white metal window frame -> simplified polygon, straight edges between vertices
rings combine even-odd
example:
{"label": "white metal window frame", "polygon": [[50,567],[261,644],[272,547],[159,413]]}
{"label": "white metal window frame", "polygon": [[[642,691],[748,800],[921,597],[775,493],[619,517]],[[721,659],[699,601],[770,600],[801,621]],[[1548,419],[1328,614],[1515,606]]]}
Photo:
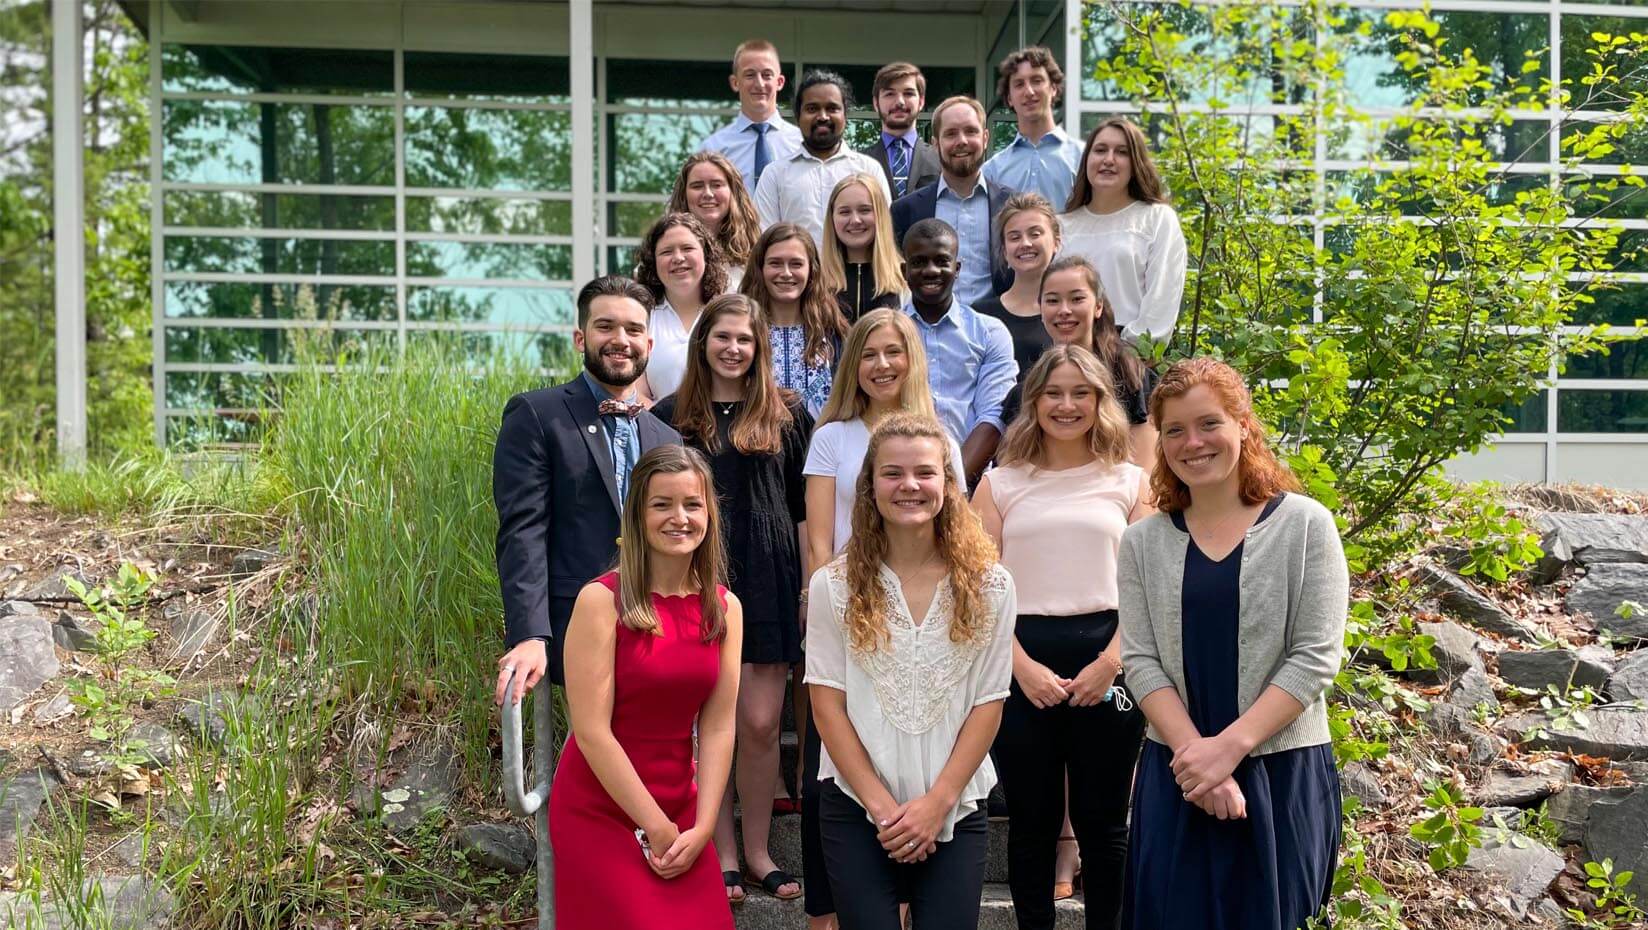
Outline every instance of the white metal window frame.
{"label": "white metal window frame", "polygon": [[[1547,16],[1549,23],[1549,68],[1553,91],[1561,87],[1562,19],[1564,15],[1640,19],[1648,30],[1648,7],[1514,0],[1347,0],[1345,7],[1373,10],[1427,9],[1433,12],[1474,12]],[[1648,391],[1648,379],[1567,378],[1559,373],[1554,364],[1545,379],[1545,430],[1504,434],[1495,441],[1500,445],[1543,446],[1546,480],[1557,473],[1558,447],[1584,445],[1648,445],[1648,433],[1590,433],[1558,432],[1560,393],[1564,390]],[[1576,171],[1562,165],[1559,128],[1565,123],[1605,121],[1619,117],[1612,111],[1564,111],[1552,102],[1551,108],[1512,112],[1513,119],[1550,122],[1547,158],[1502,166],[1508,174],[1550,175],[1553,186]],[[1084,115],[1136,114],[1157,109],[1124,101],[1083,100],[1081,80],[1066,80],[1066,131],[1079,138]],[[1084,74],[1084,7],[1099,5],[1095,0],[1066,0],[1065,70],[1068,76]],[[1365,169],[1372,165],[1390,171],[1404,166],[1402,161],[1363,161],[1328,158],[1326,135],[1317,133],[1315,158],[1298,166],[1313,171],[1319,192],[1324,189],[1328,172]],[[1251,104],[1220,108],[1220,112],[1232,116],[1310,115],[1307,105]],[[1281,221],[1312,228],[1315,248],[1324,248],[1325,231],[1333,219],[1317,213],[1276,218]],[[1411,115],[1412,110],[1371,106],[1357,112],[1373,117]],[[1606,224],[1625,230],[1648,230],[1648,219],[1609,219]],[[1598,176],[1622,174],[1621,165],[1582,165],[1578,171]],[[1616,273],[1604,277],[1619,283],[1638,283],[1648,280],[1642,273]],[[1612,326],[1613,333],[1644,336],[1648,331],[1632,326]],[[1180,112],[1212,112],[1205,103],[1179,104]],[[1177,0],[1128,0],[1134,4],[1173,5]],[[1228,5],[1234,0],[1194,0],[1197,6]],[[1482,115],[1475,111],[1466,110],[1432,115],[1462,117]],[[1276,0],[1276,6],[1305,7],[1305,0]],[[1590,326],[1563,326],[1567,333],[1589,332]],[[1321,291],[1318,287],[1315,320],[1322,320]],[[1569,280],[1587,280],[1598,276],[1574,273]],[[1648,166],[1633,166],[1640,175]],[[1587,225],[1572,220],[1566,226]]]}
{"label": "white metal window frame", "polygon": [[[337,332],[394,332],[397,346],[404,350],[409,334],[424,332],[505,334],[571,333],[573,325],[483,321],[409,320],[406,315],[409,290],[421,287],[466,287],[574,294],[580,248],[576,210],[569,234],[463,233],[407,230],[407,198],[445,198],[577,202],[577,145],[572,146],[572,184],[565,190],[410,187],[406,180],[406,110],[421,108],[574,113],[573,103],[483,100],[413,95],[405,85],[405,55],[409,51],[404,42],[372,50],[392,53],[393,85],[388,95],[366,95],[164,90],[163,72],[164,18],[151,2],[149,59],[151,227],[151,287],[153,339],[154,428],[157,442],[165,446],[170,421],[254,412],[235,407],[181,408],[168,404],[168,374],[281,374],[297,370],[295,365],[276,362],[172,362],[167,359],[167,330],[232,329],[325,330]],[[389,185],[286,183],[225,183],[165,180],[164,105],[170,101],[187,101],[377,107],[393,111],[394,183]],[[358,285],[394,287],[394,319],[344,321],[270,318],[170,317],[166,313],[167,285],[187,282],[292,285]],[[382,230],[170,226],[164,219],[165,194],[173,192],[369,196],[394,198],[394,229]],[[180,237],[245,238],[384,242],[394,244],[394,273],[389,275],[308,274],[166,270],[165,240]],[[420,242],[569,246],[572,253],[574,279],[427,277],[408,274],[407,245]],[[311,43],[271,41],[256,43],[272,47],[310,48]]]}

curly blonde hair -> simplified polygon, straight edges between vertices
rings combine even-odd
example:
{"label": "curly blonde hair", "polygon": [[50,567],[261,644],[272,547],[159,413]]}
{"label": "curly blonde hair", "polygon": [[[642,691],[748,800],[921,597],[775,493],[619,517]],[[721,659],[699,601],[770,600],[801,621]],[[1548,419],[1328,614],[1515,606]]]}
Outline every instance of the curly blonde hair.
{"label": "curly blonde hair", "polygon": [[948,620],[950,640],[955,643],[977,643],[989,628],[990,610],[983,593],[985,581],[998,556],[996,548],[969,504],[951,464],[948,435],[935,418],[899,412],[884,419],[872,433],[858,478],[852,520],[852,534],[844,554],[849,598],[843,622],[852,650],[871,654],[890,642],[886,608],[888,600],[880,572],[888,546],[884,520],[874,497],[874,478],[879,450],[888,439],[930,439],[942,464],[944,483],[942,506],[934,521],[935,541],[948,575],[954,608]]}

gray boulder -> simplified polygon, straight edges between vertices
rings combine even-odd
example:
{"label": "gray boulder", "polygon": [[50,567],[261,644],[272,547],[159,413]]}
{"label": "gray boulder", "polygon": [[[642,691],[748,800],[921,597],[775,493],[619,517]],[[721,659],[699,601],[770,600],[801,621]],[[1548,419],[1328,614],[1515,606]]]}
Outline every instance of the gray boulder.
{"label": "gray boulder", "polygon": [[[87,926],[117,930],[155,930],[169,925],[176,906],[175,899],[163,882],[140,875],[105,875],[87,879],[75,904],[61,903],[50,896],[37,904],[30,895],[11,892],[0,894],[0,926],[27,928],[34,930],[75,930]],[[100,902],[88,910],[80,901]]]}
{"label": "gray boulder", "polygon": [[37,583],[24,591],[21,596],[24,600],[45,600],[74,597],[67,584],[67,579],[74,578],[88,588],[92,587],[94,583],[92,576],[82,571],[64,571],[53,577]]}
{"label": "gray boulder", "polygon": [[1465,580],[1449,571],[1430,566],[1422,566],[1415,577],[1420,583],[1428,586],[1445,612],[1473,626],[1499,635],[1530,642],[1537,641],[1537,630],[1527,622],[1510,616],[1492,600],[1479,592]]}
{"label": "gray boulder", "polygon": [[202,651],[212,640],[221,624],[221,619],[212,612],[196,608],[184,608],[166,612],[172,644],[172,661],[186,661]]}
{"label": "gray boulder", "polygon": [[1493,887],[1495,896],[1518,919],[1525,917],[1533,904],[1544,895],[1551,883],[1564,869],[1564,858],[1544,845],[1520,834],[1512,833],[1502,839],[1485,830],[1482,847],[1471,849],[1464,867],[1487,878]]}
{"label": "gray boulder", "polygon": [[1476,795],[1478,805],[1485,807],[1530,807],[1560,791],[1572,776],[1573,764],[1558,760],[1548,760],[1534,765],[1531,771],[1518,771],[1503,767],[1495,768],[1488,773]]}
{"label": "gray boulder", "polygon": [[97,626],[90,618],[78,617],[61,610],[52,628],[53,641],[64,650],[80,652],[93,652],[96,648]]}
{"label": "gray boulder", "polygon": [[1535,516],[1534,523],[1542,532],[1541,545],[1547,558],[1590,566],[1605,563],[1648,563],[1648,515],[1577,513],[1542,513]]}
{"label": "gray boulder", "polygon": [[536,857],[535,840],[526,828],[512,824],[477,823],[466,826],[458,830],[457,839],[459,847],[470,859],[487,868],[500,870],[513,874],[523,874],[532,867]]}
{"label": "gray boulder", "polygon": [[1377,776],[1364,762],[1353,762],[1345,765],[1340,774],[1341,789],[1344,796],[1349,797],[1353,796],[1359,799],[1364,809],[1371,810],[1381,810],[1389,804],[1389,800]]}
{"label": "gray boulder", "polygon": [[23,772],[0,783],[0,862],[9,863],[14,861],[18,846],[25,837],[45,800],[58,783],[56,777],[47,769],[41,768]]}
{"label": "gray boulder", "polygon": [[1498,674],[1506,683],[1519,687],[1542,692],[1551,684],[1563,690],[1589,686],[1601,692],[1613,670],[1610,661],[1606,665],[1601,652],[1569,649],[1541,649],[1524,651],[1503,651],[1498,656]]}
{"label": "gray boulder", "polygon": [[1479,651],[1480,638],[1452,620],[1438,623],[1421,622],[1416,625],[1420,633],[1430,635],[1436,639],[1431,651],[1436,661],[1436,669],[1409,669],[1406,674],[1414,681],[1429,684],[1441,684],[1456,679],[1472,668],[1481,668],[1482,660]]}
{"label": "gray boulder", "polygon": [[1575,844],[1582,842],[1591,811],[1616,802],[1630,794],[1634,789],[1630,786],[1597,787],[1574,784],[1569,784],[1546,800],[1546,816],[1561,827],[1560,843]]}
{"label": "gray boulder", "polygon": [[1473,666],[1465,671],[1452,685],[1447,693],[1446,702],[1469,709],[1484,705],[1492,712],[1498,712],[1501,707],[1486,673],[1480,666]]}
{"label": "gray boulder", "polygon": [[181,756],[181,748],[175,735],[163,726],[149,721],[135,724],[127,733],[127,741],[139,758],[140,764],[157,769],[169,768]]}
{"label": "gray boulder", "polygon": [[1624,601],[1631,600],[1648,607],[1648,564],[1604,564],[1590,567],[1585,575],[1570,589],[1565,600],[1565,607],[1569,613],[1588,614],[1598,629],[1607,629],[1618,635],[1648,641],[1648,609],[1628,618],[1617,616],[1616,611]]}
{"label": "gray boulder", "polygon": [[59,673],[60,665],[54,650],[51,626],[43,616],[15,616],[0,623],[0,713],[8,713],[40,687]]}
{"label": "gray boulder", "polygon": [[267,568],[269,564],[279,559],[279,554],[266,549],[250,548],[241,551],[234,556],[231,563],[231,571],[234,576],[240,577],[254,574]]}
{"label": "gray boulder", "polygon": [[1639,898],[1648,894],[1648,826],[1648,788],[1639,788],[1628,796],[1605,807],[1594,806],[1587,821],[1584,843],[1588,855],[1595,861],[1612,858],[1616,872],[1630,870],[1636,873],[1629,887]]}
{"label": "gray boulder", "polygon": [[1532,735],[1521,741],[1524,749],[1577,753],[1627,761],[1648,761],[1648,711],[1627,706],[1609,705],[1589,709],[1585,713],[1588,723],[1585,727],[1571,726],[1560,730],[1551,724],[1551,716],[1543,712],[1528,713],[1504,720],[1501,727],[1515,739],[1536,727],[1544,727],[1544,733]]}
{"label": "gray boulder", "polygon": [[449,747],[428,747],[421,753],[406,755],[408,762],[400,762],[392,753],[389,766],[401,773],[378,791],[369,784],[356,784],[349,797],[356,811],[365,816],[380,816],[385,826],[394,832],[414,827],[426,814],[449,806],[455,789],[458,771],[456,753]]}
{"label": "gray boulder", "polygon": [[189,701],[176,713],[176,720],[183,724],[186,733],[207,745],[223,746],[227,738],[229,727],[228,717],[237,711],[237,699],[226,693],[218,691],[209,691],[198,699]]}
{"label": "gray boulder", "polygon": [[37,605],[29,601],[15,600],[0,601],[0,619],[13,616],[37,616],[41,613]]}
{"label": "gray boulder", "polygon": [[1632,653],[1620,664],[1608,681],[1606,687],[1608,694],[1613,701],[1648,701],[1648,649],[1643,649]]}

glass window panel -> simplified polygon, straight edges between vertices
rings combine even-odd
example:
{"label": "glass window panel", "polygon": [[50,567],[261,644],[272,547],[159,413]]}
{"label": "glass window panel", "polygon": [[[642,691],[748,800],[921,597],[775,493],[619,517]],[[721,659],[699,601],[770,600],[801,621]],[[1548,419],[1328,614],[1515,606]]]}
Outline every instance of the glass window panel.
{"label": "glass window panel", "polygon": [[413,187],[563,191],[570,190],[570,113],[549,111],[496,110],[410,106],[406,108],[406,183]]}
{"label": "glass window panel", "polygon": [[472,234],[572,235],[571,201],[504,198],[408,197],[406,201],[407,229],[413,231]]}
{"label": "glass window panel", "polygon": [[394,121],[392,108],[320,104],[283,104],[222,101],[169,100],[163,103],[164,177],[167,181],[241,184],[288,183],[362,185],[390,185],[394,184]]}
{"label": "glass window panel", "polygon": [[1579,304],[1574,311],[1572,322],[1579,325],[1608,323],[1617,326],[1635,326],[1636,321],[1648,319],[1648,284],[1634,283],[1624,283],[1605,287],[1600,285],[1594,286],[1587,291],[1593,302],[1588,304]]}
{"label": "glass window panel", "polygon": [[163,193],[164,222],[173,226],[235,228],[327,229],[391,231],[395,228],[395,202],[393,196],[318,194],[264,194],[234,191],[173,191]]}
{"label": "glass window panel", "polygon": [[654,202],[626,202],[610,202],[608,230],[610,236],[633,237],[641,237],[654,221],[666,212],[667,204]]}
{"label": "glass window panel", "polygon": [[571,103],[569,61],[566,56],[538,56],[424,52],[406,51],[403,58],[405,88],[409,94],[421,96],[540,103]]}
{"label": "glass window panel", "polygon": [[573,326],[576,319],[572,292],[563,289],[507,288],[437,286],[409,288],[407,319],[415,321],[453,322],[482,322],[544,326]]}
{"label": "glass window panel", "polygon": [[395,272],[395,247],[392,241],[356,241],[230,237],[170,236],[164,245],[166,271],[393,276]]}
{"label": "glass window panel", "polygon": [[[1329,128],[1329,157],[1334,159],[1357,160],[1369,159],[1404,160],[1413,156],[1408,143],[1414,128],[1412,124],[1404,125],[1393,119],[1372,119],[1364,121],[1346,121]],[[1549,157],[1549,121],[1521,120],[1505,125],[1485,120],[1462,120],[1453,122],[1463,138],[1479,139],[1496,162],[1546,162]]]}
{"label": "glass window panel", "polygon": [[[1641,126],[1631,127],[1628,123],[1602,124],[1587,122],[1575,122],[1564,126],[1562,152],[1563,158],[1576,158],[1588,164],[1623,165],[1648,165],[1648,129]],[[1648,20],[1642,28],[1648,29]]]}
{"label": "glass window panel", "polygon": [[395,288],[391,285],[271,284],[249,282],[215,283],[170,280],[165,287],[165,315],[170,318],[209,317],[213,318],[324,319],[343,321],[396,320]]}
{"label": "glass window panel", "polygon": [[198,449],[208,445],[253,443],[261,441],[264,435],[264,426],[256,415],[241,415],[225,416],[206,414],[205,415],[168,417],[166,421],[166,435],[167,445],[176,450]]}
{"label": "glass window panel", "polygon": [[1648,273],[1648,230],[1624,230],[1619,232],[1615,245],[1609,256],[1615,271],[1637,273]]}
{"label": "glass window panel", "polygon": [[[1564,14],[1561,20],[1561,45],[1563,84],[1571,96],[1566,107],[1576,110],[1615,110],[1628,108],[1632,93],[1640,93],[1640,82],[1634,87],[1629,75],[1617,86],[1600,85],[1588,86],[1579,81],[1582,76],[1592,73],[1600,59],[1593,54],[1599,44],[1591,38],[1594,33],[1621,36],[1648,31],[1648,20],[1641,18]],[[1641,0],[1630,0],[1632,4]]]}
{"label": "glass window panel", "polygon": [[[1455,57],[1470,49],[1477,60],[1492,68],[1492,83],[1497,91],[1521,83],[1532,88],[1549,75],[1549,23],[1548,16],[1490,12],[1436,11],[1430,15],[1439,23],[1444,55]],[[1403,45],[1395,30],[1385,24],[1389,10],[1373,9],[1348,12],[1342,29],[1351,43],[1344,60],[1344,80],[1348,101],[1357,107],[1404,107],[1425,93],[1425,75],[1407,73],[1394,58]],[[1539,62],[1539,67],[1525,75],[1521,69],[1531,53]],[[1478,88],[1470,93],[1472,102],[1480,102],[1489,92]]]}
{"label": "glass window panel", "polygon": [[1564,178],[1566,192],[1578,217],[1594,217],[1618,219],[1648,219],[1648,196],[1643,189],[1623,183],[1621,178],[1614,176],[1569,175]]}
{"label": "glass window panel", "polygon": [[276,405],[280,376],[273,373],[261,372],[169,372],[166,377],[165,394],[166,405],[171,408],[205,410],[217,408],[250,409]]}
{"label": "glass window panel", "polygon": [[330,359],[341,353],[352,353],[369,348],[392,350],[398,338],[393,330],[309,329],[283,329],[168,326],[165,330],[166,361],[174,363],[254,363],[291,364],[311,352],[319,353],[323,358]]}
{"label": "glass window panel", "polygon": [[636,255],[638,248],[634,246],[609,246],[607,253],[607,272],[612,273],[631,274],[636,264]]}
{"label": "glass window panel", "polygon": [[393,90],[393,56],[391,51],[165,44],[162,48],[162,89],[167,92],[253,93],[251,92],[359,95],[391,94]]}
{"label": "glass window panel", "polygon": [[407,336],[409,347],[422,344],[438,346],[443,353],[481,361],[499,354],[519,358],[550,373],[558,380],[568,377],[578,368],[578,356],[573,347],[570,334],[566,332],[491,332],[427,330],[411,330]]}
{"label": "glass window panel", "polygon": [[684,158],[696,151],[700,141],[728,120],[717,114],[608,114],[608,130],[611,143],[608,159],[608,191],[670,194]]}
{"label": "glass window panel", "polygon": [[1648,338],[1640,337],[1611,345],[1606,355],[1599,353],[1569,358],[1563,378],[1620,379],[1648,379]]}
{"label": "glass window panel", "polygon": [[[1260,104],[1303,104],[1309,100],[1309,89],[1286,59],[1278,57],[1275,50],[1283,43],[1304,42],[1307,49],[1315,34],[1307,14],[1297,9],[1254,5],[1213,8],[1203,5],[1133,3],[1120,5],[1122,16],[1090,15],[1084,27],[1083,100],[1123,101],[1129,98],[1118,86],[1093,74],[1094,66],[1119,56],[1130,28],[1149,28],[1159,36],[1166,32],[1176,36],[1179,54],[1193,54],[1203,61],[1218,61],[1221,67],[1175,69],[1176,86],[1182,88],[1181,99],[1196,102],[1219,102],[1230,107]],[[1238,71],[1227,66],[1233,61],[1251,65]]]}
{"label": "glass window panel", "polygon": [[1648,433],[1648,391],[1613,391],[1561,389],[1558,395],[1558,431],[1562,433]]}
{"label": "glass window panel", "polygon": [[408,276],[472,279],[536,280],[569,280],[572,275],[572,246],[551,245],[416,241],[407,243]]}
{"label": "glass window panel", "polygon": [[[607,98],[609,103],[622,105],[721,108],[729,111],[727,115],[720,117],[717,126],[731,119],[731,111],[737,107],[737,98],[729,83],[732,66],[730,61],[684,61],[607,59]],[[780,92],[779,108],[788,111],[790,97],[787,89]],[[792,71],[786,66],[786,75]]]}
{"label": "glass window panel", "polygon": [[1542,389],[1519,404],[1508,405],[1503,411],[1512,420],[1505,428],[1505,433],[1543,433],[1547,431],[1547,392]]}

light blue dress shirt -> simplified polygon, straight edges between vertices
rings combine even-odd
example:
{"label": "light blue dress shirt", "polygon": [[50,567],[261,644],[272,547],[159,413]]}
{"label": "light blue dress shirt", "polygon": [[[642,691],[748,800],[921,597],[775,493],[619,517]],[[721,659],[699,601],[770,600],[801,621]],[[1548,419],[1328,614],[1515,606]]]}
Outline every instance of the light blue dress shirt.
{"label": "light blue dress shirt", "polygon": [[981,176],[968,197],[963,198],[948,186],[946,179],[941,174],[936,193],[935,216],[956,230],[958,237],[958,257],[962,264],[955,287],[956,298],[964,305],[970,306],[992,296],[991,229],[987,180]]}
{"label": "light blue dress shirt", "polygon": [[[638,428],[632,418],[614,415],[600,415],[600,419],[614,468],[615,483],[620,505],[626,499],[629,477],[640,456]],[[613,397],[585,371],[581,374],[584,382],[599,403]],[[632,388],[627,394],[616,399],[633,404],[638,399]]]}
{"label": "light blue dress shirt", "polygon": [[[731,122],[704,139],[697,148],[701,151],[711,150],[719,152],[729,159],[740,172],[746,188],[753,195],[755,189],[754,168],[756,144],[759,134],[751,128],[754,122],[741,112]],[[792,157],[802,146],[801,130],[783,119],[776,111],[766,122],[772,128],[765,134],[770,156],[769,166]]]}
{"label": "light blue dress shirt", "polygon": [[976,312],[953,298],[948,310],[935,325],[925,322],[909,300],[902,307],[920,333],[927,360],[930,385],[939,419],[957,442],[962,444],[978,425],[987,423],[1002,431],[1001,411],[1006,397],[1016,383],[1018,372],[1010,334],[1002,321]]}
{"label": "light blue dress shirt", "polygon": [[1050,201],[1055,211],[1063,211],[1081,167],[1084,143],[1070,138],[1061,128],[1055,128],[1033,144],[1021,134],[1016,136],[1010,145],[988,160],[983,169],[984,176],[991,182],[1000,184],[1012,191],[1040,193]]}

